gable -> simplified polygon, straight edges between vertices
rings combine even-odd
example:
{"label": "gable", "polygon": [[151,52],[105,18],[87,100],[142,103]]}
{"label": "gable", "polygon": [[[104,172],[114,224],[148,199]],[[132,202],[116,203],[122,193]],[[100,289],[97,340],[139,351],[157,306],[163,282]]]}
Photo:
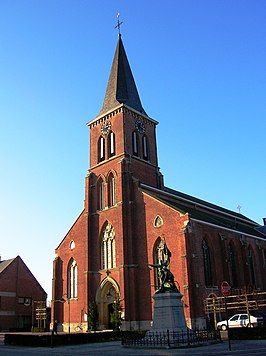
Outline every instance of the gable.
{"label": "gable", "polygon": [[58,250],[69,236],[70,235],[73,233],[74,234],[75,234],[75,230],[78,229],[79,224],[81,224],[84,220],[84,210],[85,212],[84,208],[76,220],[71,227],[67,233],[56,248],[55,250]]}
{"label": "gable", "polygon": [[8,290],[13,290],[18,292],[18,283],[19,281],[19,286],[25,289],[29,281],[31,281],[31,288],[32,290],[37,288],[43,295],[47,295],[43,288],[29,269],[19,255],[15,258],[11,259],[0,262],[0,275],[3,285],[7,286]]}

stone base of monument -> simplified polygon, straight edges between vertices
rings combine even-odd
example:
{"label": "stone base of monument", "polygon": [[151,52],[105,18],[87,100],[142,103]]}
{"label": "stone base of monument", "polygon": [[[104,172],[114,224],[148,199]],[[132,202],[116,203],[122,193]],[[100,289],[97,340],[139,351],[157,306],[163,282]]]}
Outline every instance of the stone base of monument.
{"label": "stone base of monument", "polygon": [[182,294],[178,292],[169,291],[168,293],[167,291],[163,293],[155,293],[153,297],[154,301],[154,314],[152,327],[150,331],[159,331],[157,332],[169,330],[171,332],[175,331],[176,332],[187,331],[187,328],[182,301]]}
{"label": "stone base of monument", "polygon": [[188,341],[190,334],[192,331],[187,328],[182,301],[182,294],[178,292],[172,291],[167,291],[163,293],[155,293],[153,297],[154,301],[154,312],[153,323],[151,329],[147,332],[145,336],[145,340],[150,344],[155,343],[158,345],[162,344],[162,345],[170,347],[176,347],[188,344]]}
{"label": "stone base of monument", "polygon": [[140,334],[133,337],[132,336],[122,338],[122,345],[127,347],[158,348],[177,348],[182,347],[182,348],[194,346],[205,345],[211,342],[216,342],[220,340],[220,335],[215,331],[212,332],[204,330],[192,330],[187,328],[182,301],[182,294],[178,291],[167,290],[163,292],[158,292],[153,296],[154,300],[154,313],[153,324],[150,330],[144,334],[146,335]]}

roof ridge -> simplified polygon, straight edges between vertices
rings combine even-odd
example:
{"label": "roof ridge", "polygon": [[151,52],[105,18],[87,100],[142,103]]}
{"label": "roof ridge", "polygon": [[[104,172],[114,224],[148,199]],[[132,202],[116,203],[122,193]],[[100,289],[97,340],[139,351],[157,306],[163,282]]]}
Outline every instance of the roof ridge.
{"label": "roof ridge", "polygon": [[173,192],[178,193],[176,194],[182,195],[185,199],[194,201],[196,203],[201,204],[209,208],[215,209],[220,211],[234,216],[240,219],[248,220],[248,222],[253,223],[259,226],[260,225],[256,222],[250,219],[244,215],[218,205],[207,201],[200,198],[195,197],[191,195],[178,191],[168,187],[164,187],[164,191],[165,190],[175,195]]}
{"label": "roof ridge", "polygon": [[214,210],[223,214],[231,216],[233,218],[237,218],[237,219],[245,221],[247,223],[255,225],[257,226],[261,226],[256,222],[243,215],[215,204],[206,201],[179,191],[166,187],[162,190],[157,189],[149,186],[145,184],[140,184],[145,188],[154,190],[156,189],[156,192],[162,194],[170,194],[180,199],[185,200],[199,206],[200,205],[201,205],[207,209]]}
{"label": "roof ridge", "polygon": [[[178,192],[168,188],[169,191],[161,190],[141,183],[140,189],[146,194],[177,210],[183,214],[188,213],[191,219],[203,222],[209,224],[214,224],[222,228],[226,229],[247,235],[264,239],[266,235],[259,229],[260,225],[244,216],[203,201],[200,204],[196,197],[197,201],[193,201],[194,196],[184,197],[185,193]],[[177,193],[175,195],[171,192]]]}

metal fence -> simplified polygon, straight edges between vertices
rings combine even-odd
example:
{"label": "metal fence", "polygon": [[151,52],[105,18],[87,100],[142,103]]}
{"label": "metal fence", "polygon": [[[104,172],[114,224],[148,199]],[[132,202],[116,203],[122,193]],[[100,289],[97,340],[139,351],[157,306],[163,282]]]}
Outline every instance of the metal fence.
{"label": "metal fence", "polygon": [[122,346],[134,347],[165,348],[190,347],[205,344],[216,341],[220,341],[220,334],[218,331],[196,330],[186,329],[188,331],[174,332],[167,330],[163,332],[150,332],[150,331],[145,334],[141,333],[130,333],[122,335]]}

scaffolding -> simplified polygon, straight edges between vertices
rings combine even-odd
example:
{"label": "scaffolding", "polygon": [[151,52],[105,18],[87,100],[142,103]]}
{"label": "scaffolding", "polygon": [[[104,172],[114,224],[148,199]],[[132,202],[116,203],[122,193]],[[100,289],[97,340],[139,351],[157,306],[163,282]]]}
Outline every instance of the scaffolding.
{"label": "scaffolding", "polygon": [[260,311],[264,308],[266,308],[266,292],[255,291],[252,293],[246,293],[237,295],[223,296],[213,296],[209,297],[204,300],[204,305],[205,313],[209,315],[213,313],[214,319],[214,325],[217,326],[217,314],[228,312],[232,311],[236,313],[247,313],[250,318],[250,313],[256,311]]}

